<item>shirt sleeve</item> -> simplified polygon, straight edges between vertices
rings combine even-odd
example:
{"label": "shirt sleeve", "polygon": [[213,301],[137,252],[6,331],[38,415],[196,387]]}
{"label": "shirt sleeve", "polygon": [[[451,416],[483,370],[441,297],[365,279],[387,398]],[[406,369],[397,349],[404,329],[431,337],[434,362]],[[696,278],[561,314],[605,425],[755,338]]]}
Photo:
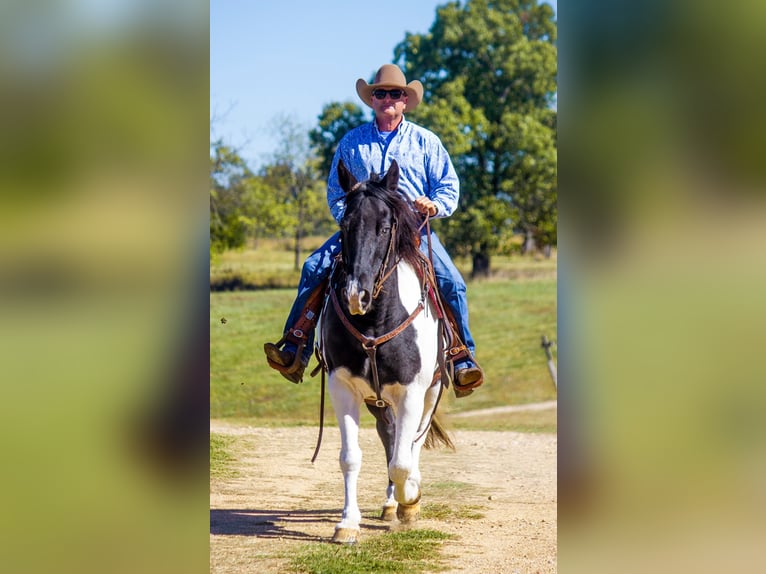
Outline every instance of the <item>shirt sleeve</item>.
{"label": "shirt sleeve", "polygon": [[428,181],[428,196],[437,206],[437,214],[433,217],[440,218],[447,217],[453,214],[458,205],[460,190],[459,180],[448,153],[439,139],[434,136],[428,145],[426,156],[426,170]]}
{"label": "shirt sleeve", "polygon": [[345,193],[341,187],[338,180],[337,167],[341,152],[341,145],[339,145],[336,151],[332,162],[327,184],[327,201],[332,215],[339,224],[342,219],[345,211]]}

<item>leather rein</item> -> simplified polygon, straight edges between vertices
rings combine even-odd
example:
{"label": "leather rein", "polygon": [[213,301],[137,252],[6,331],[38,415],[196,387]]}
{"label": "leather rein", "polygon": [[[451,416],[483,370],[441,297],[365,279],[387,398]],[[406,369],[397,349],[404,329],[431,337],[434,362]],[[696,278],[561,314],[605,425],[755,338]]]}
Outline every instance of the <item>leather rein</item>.
{"label": "leather rein", "polygon": [[[434,416],[443,388],[449,384],[449,380],[444,355],[443,329],[442,324],[444,320],[440,309],[441,303],[437,292],[428,280],[428,271],[433,275],[433,259],[430,236],[430,219],[427,215],[421,227],[425,227],[428,240],[429,258],[423,262],[421,296],[416,307],[405,320],[392,330],[378,337],[369,337],[360,332],[351,322],[338,301],[336,289],[328,286],[330,300],[337,315],[346,329],[361,345],[369,359],[376,399],[373,404],[377,407],[382,408],[390,405],[382,398],[376,358],[378,347],[393,339],[405,330],[425,308],[429,291],[433,299],[438,301],[437,308],[439,312],[438,347],[438,361],[440,378],[434,378],[433,385],[440,379],[442,383],[437,403],[431,414],[431,419]],[[390,277],[400,262],[399,258],[386,270],[390,256],[394,250],[397,225],[395,220],[392,228],[386,255],[377,276],[373,289],[372,298],[376,299],[385,283]],[[320,362],[312,376],[321,368],[322,372],[322,404],[320,408],[320,430],[314,454],[311,460],[312,464],[317,457],[321,443],[324,409],[324,378],[326,367],[318,351],[317,356]],[[430,428],[430,421],[423,433],[415,439],[416,441]]]}
{"label": "leather rein", "polygon": [[376,394],[375,406],[383,408],[388,404],[382,399],[376,358],[376,354],[378,346],[394,338],[405,330],[425,307],[425,296],[427,287],[425,287],[420,300],[414,311],[398,326],[394,329],[383,335],[378,337],[368,337],[357,330],[347,317],[346,314],[339,304],[335,290],[331,290],[331,300],[336,313],[347,330],[353,336],[360,342],[363,349],[369,358],[373,381],[373,387]]}

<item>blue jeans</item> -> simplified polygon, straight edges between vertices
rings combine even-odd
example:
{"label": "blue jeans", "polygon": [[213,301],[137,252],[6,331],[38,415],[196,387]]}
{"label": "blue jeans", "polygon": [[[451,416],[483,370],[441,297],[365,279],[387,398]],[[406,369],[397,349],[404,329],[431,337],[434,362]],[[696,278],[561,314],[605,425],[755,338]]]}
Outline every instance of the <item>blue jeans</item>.
{"label": "blue jeans", "polygon": [[[441,243],[436,233],[432,231],[431,236],[433,263],[437,284],[444,301],[450,308],[458,325],[460,338],[473,356],[475,352],[475,344],[468,325],[468,310],[465,281]],[[285,325],[285,332],[296,323],[311,294],[330,274],[334,257],[340,252],[340,235],[337,231],[319,248],[308,257],[303,266],[297,296]],[[314,332],[308,334],[308,342],[302,358],[307,362],[313,350]],[[423,254],[428,255],[428,239],[423,230],[420,247]]]}

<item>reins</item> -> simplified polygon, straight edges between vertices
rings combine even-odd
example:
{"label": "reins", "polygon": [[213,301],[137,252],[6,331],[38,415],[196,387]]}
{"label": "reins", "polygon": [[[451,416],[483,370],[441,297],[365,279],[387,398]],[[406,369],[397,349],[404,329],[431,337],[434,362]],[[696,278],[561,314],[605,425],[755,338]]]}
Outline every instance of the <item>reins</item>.
{"label": "reins", "polygon": [[386,268],[391,254],[394,250],[397,227],[397,221],[394,219],[390,233],[390,237],[387,251],[374,285],[372,295],[373,300],[377,298],[384,284],[396,268],[398,266],[399,260],[397,260],[386,272]]}
{"label": "reins", "polygon": [[[427,425],[413,442],[417,442],[429,430],[441,398],[444,387],[448,386],[450,378],[445,362],[444,321],[444,313],[438,291],[428,280],[428,276],[435,278],[433,266],[433,254],[430,233],[430,217],[426,214],[424,221],[418,229],[420,233],[425,226],[428,245],[428,258],[423,261],[425,267],[422,271],[421,297],[416,307],[404,321],[392,330],[378,337],[369,337],[360,332],[351,322],[339,303],[335,289],[328,286],[330,300],[337,315],[348,332],[358,340],[369,359],[376,399],[374,405],[380,408],[389,406],[382,397],[376,358],[378,347],[393,339],[405,330],[425,308],[429,290],[438,312],[437,323],[437,359],[440,375],[441,387]],[[390,256],[394,249],[397,225],[394,221],[386,255],[373,288],[373,299],[377,298],[383,286],[398,266],[399,259],[386,271]],[[323,434],[324,418],[326,375],[327,370],[322,355],[318,350],[316,354],[319,363],[311,374],[313,376],[321,369],[320,426],[316,446],[311,461],[313,464],[319,453]],[[432,385],[436,383],[435,376]]]}
{"label": "reins", "polygon": [[425,307],[425,290],[414,311],[398,326],[394,329],[379,337],[368,337],[357,330],[347,317],[344,310],[340,307],[335,290],[332,290],[330,295],[333,306],[336,312],[347,331],[355,337],[361,344],[371,363],[370,367],[373,379],[373,387],[376,394],[376,400],[375,405],[379,407],[386,407],[386,402],[382,399],[376,359],[376,354],[378,346],[394,338],[405,330]]}
{"label": "reins", "polygon": [[[437,361],[439,369],[441,384],[434,408],[432,409],[428,424],[420,435],[415,439],[415,443],[427,432],[430,427],[441,399],[444,388],[450,384],[451,376],[446,366],[445,355],[445,329],[444,324],[445,318],[445,314],[442,301],[438,289],[431,285],[431,291],[434,295],[433,299],[438,312],[437,323],[438,327],[437,332]],[[433,266],[433,252],[431,239],[430,220],[430,216],[426,214],[423,222],[417,231],[422,231],[424,227],[428,245],[428,257],[426,263],[428,266],[428,271],[424,271],[424,276],[429,276],[435,280],[436,275]]]}

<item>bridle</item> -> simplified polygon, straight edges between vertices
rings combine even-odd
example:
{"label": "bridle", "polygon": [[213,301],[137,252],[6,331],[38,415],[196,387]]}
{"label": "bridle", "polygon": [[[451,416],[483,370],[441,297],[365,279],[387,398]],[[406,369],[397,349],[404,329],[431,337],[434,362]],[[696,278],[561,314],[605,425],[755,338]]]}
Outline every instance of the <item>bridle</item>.
{"label": "bridle", "polygon": [[[330,288],[330,298],[335,312],[348,332],[358,341],[369,358],[373,381],[373,387],[376,395],[375,406],[380,407],[388,406],[382,398],[376,356],[378,346],[393,339],[405,330],[425,308],[428,292],[430,285],[426,280],[426,275],[423,271],[421,283],[421,296],[416,307],[403,322],[390,331],[378,337],[369,337],[360,332],[351,322],[338,300],[336,289]],[[396,239],[397,223],[394,219],[391,230],[387,251],[381,266],[377,274],[373,289],[372,298],[376,299],[384,285],[398,265],[399,259],[386,270],[390,257],[394,250]]]}
{"label": "bridle", "polygon": [[[378,346],[392,340],[406,329],[425,308],[429,294],[436,305],[439,325],[437,338],[438,344],[437,357],[440,377],[434,376],[433,385],[441,381],[439,393],[431,415],[432,419],[441,398],[443,389],[447,386],[450,377],[445,364],[444,353],[443,327],[444,317],[440,296],[427,277],[435,277],[432,262],[433,257],[430,236],[430,222],[427,215],[418,232],[425,227],[428,240],[429,259],[423,259],[419,275],[421,279],[421,296],[416,307],[405,320],[392,330],[379,337],[369,337],[361,333],[351,322],[338,300],[336,286],[332,286],[332,279],[328,286],[329,298],[337,315],[347,331],[358,341],[369,358],[376,398],[371,404],[379,408],[390,406],[382,397],[376,358]],[[397,220],[393,221],[387,251],[380,269],[377,274],[373,289],[372,298],[376,299],[385,284],[399,264],[400,258],[386,271],[390,257],[394,250],[396,240]],[[320,428],[315,449],[311,460],[313,464],[318,455],[322,439],[324,412],[324,394],[326,366],[318,348],[317,357],[319,363],[312,375],[322,369],[320,417]],[[336,257],[331,275],[333,277],[346,249],[342,249],[341,253]],[[418,440],[427,432],[431,421],[414,441]],[[364,399],[369,403],[372,399]]]}
{"label": "bridle", "polygon": [[384,284],[397,266],[399,262],[399,259],[386,271],[389,259],[394,249],[396,240],[397,222],[394,218],[390,232],[389,242],[386,254],[377,275],[373,288],[372,296],[373,300],[377,298]]}

